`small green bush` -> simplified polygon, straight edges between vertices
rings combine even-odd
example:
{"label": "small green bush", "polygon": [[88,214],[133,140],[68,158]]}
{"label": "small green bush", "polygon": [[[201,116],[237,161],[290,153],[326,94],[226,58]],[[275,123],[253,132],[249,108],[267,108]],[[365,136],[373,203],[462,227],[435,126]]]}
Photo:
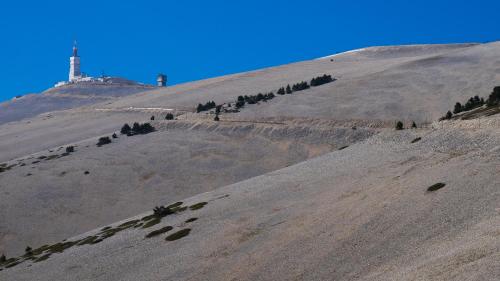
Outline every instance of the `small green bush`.
{"label": "small green bush", "polygon": [[437,183],[427,188],[427,191],[430,192],[438,190],[446,186],[446,184],[444,183]]}
{"label": "small green bush", "polygon": [[187,228],[188,229],[183,229],[174,233],[170,235],[165,238],[166,241],[174,241],[182,238],[190,234],[191,229]]}
{"label": "small green bush", "polygon": [[419,137],[415,138],[415,139],[411,141],[412,144],[420,141],[421,139],[421,137]]}
{"label": "small green bush", "polygon": [[208,203],[206,202],[201,202],[190,206],[190,208],[189,206],[190,210],[197,210],[202,208]]}
{"label": "small green bush", "polygon": [[173,227],[171,226],[167,226],[162,228],[151,232],[146,235],[145,238],[151,238],[167,232],[173,229]]}

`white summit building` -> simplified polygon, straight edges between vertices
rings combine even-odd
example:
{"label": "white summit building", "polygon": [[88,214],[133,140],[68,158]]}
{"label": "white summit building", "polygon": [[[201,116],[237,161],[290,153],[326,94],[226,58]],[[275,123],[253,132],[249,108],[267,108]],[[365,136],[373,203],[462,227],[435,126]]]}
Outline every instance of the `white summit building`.
{"label": "white summit building", "polygon": [[58,87],[70,84],[83,83],[104,83],[107,77],[96,78],[88,76],[84,73],[81,72],[80,65],[80,58],[78,54],[78,50],[77,45],[75,40],[73,47],[72,55],[70,58],[70,62],[69,77],[68,81],[62,81],[55,84],[55,87]]}
{"label": "white summit building", "polygon": [[85,73],[81,72],[81,68],[80,57],[78,54],[78,49],[75,41],[73,46],[73,50],[70,59],[70,66],[69,70],[68,81],[62,81],[55,84],[55,87],[58,87],[66,85],[79,84],[94,84],[107,85],[111,84],[116,85],[143,85],[137,82],[117,77],[113,77],[103,76],[98,78],[89,76],[88,77]]}
{"label": "white summit building", "polygon": [[76,41],[73,47],[73,53],[71,57],[70,56],[70,61],[69,80],[67,81],[73,82],[71,81],[76,81],[82,77],[80,69],[80,58],[78,55],[78,51],[76,43]]}
{"label": "white summit building", "polygon": [[[140,83],[130,80],[118,77],[101,76],[97,78],[95,77],[88,76],[83,72],[81,72],[81,68],[80,57],[78,54],[78,50],[77,45],[75,40],[73,47],[72,55],[70,57],[70,66],[69,70],[68,81],[62,81],[55,84],[55,87],[59,87],[67,85],[81,84],[88,85],[105,85],[132,86],[153,87],[151,86]],[[158,80],[159,86],[166,86],[166,75],[161,75],[161,80],[162,81]]]}

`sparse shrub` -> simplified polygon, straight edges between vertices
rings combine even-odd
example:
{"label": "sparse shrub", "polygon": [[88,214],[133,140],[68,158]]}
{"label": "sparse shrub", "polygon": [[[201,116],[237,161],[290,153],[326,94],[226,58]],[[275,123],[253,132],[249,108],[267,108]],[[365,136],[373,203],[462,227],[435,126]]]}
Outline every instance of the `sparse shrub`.
{"label": "sparse shrub", "polygon": [[69,146],[65,148],[66,153],[70,153],[74,152],[74,146]]}
{"label": "sparse shrub", "polygon": [[105,145],[111,143],[111,139],[110,138],[106,136],[107,137],[103,137],[99,138],[98,143],[96,145],[100,147],[100,146]]}
{"label": "sparse shrub", "polygon": [[154,215],[155,215],[159,217],[163,217],[175,213],[171,209],[163,206],[157,206],[153,209]]}
{"label": "sparse shrub", "polygon": [[420,141],[421,139],[421,137],[419,137],[415,138],[415,139],[411,141],[412,144]]}
{"label": "sparse shrub", "polygon": [[446,184],[442,183],[437,183],[427,188],[427,191],[430,192],[438,190],[446,186]]}
{"label": "sparse shrub", "polygon": [[173,229],[173,227],[171,226],[167,226],[162,228],[151,232],[146,235],[145,238],[151,238],[167,232]]}
{"label": "sparse shrub", "polygon": [[87,175],[91,173],[89,171],[85,171],[84,174]]}
{"label": "sparse shrub", "polygon": [[396,126],[395,124],[395,129],[398,130],[403,130],[404,128],[404,126],[402,122],[401,121],[397,121]]}
{"label": "sparse shrub", "polygon": [[27,254],[31,254],[32,252],[32,248],[29,246],[28,245],[25,249],[25,251]]}
{"label": "sparse shrub", "polygon": [[174,119],[174,115],[171,113],[167,113],[165,119],[168,120],[173,120]]}
{"label": "sparse shrub", "polygon": [[113,133],[112,136],[113,140],[114,139],[118,138],[117,134],[115,133]]}
{"label": "sparse shrub", "polygon": [[190,210],[197,210],[202,208],[208,203],[206,202],[201,202],[190,206],[190,208],[189,206]]}
{"label": "sparse shrub", "polygon": [[217,113],[214,119],[214,121],[218,121],[216,122],[220,121],[219,116]]}
{"label": "sparse shrub", "polygon": [[156,117],[152,116],[150,118],[151,121],[155,120],[155,118]]}
{"label": "sparse shrub", "polygon": [[183,229],[174,233],[170,235],[165,238],[166,241],[172,241],[180,239],[190,234],[191,229],[187,228],[188,229]]}
{"label": "sparse shrub", "polygon": [[416,129],[417,127],[416,123],[413,121],[412,122],[411,128]]}
{"label": "sparse shrub", "polygon": [[124,124],[120,131],[121,133],[122,134],[127,135],[131,132],[131,128],[128,124]]}
{"label": "sparse shrub", "polygon": [[6,260],[7,260],[5,255],[3,253],[0,257],[0,264],[2,264],[6,262]]}

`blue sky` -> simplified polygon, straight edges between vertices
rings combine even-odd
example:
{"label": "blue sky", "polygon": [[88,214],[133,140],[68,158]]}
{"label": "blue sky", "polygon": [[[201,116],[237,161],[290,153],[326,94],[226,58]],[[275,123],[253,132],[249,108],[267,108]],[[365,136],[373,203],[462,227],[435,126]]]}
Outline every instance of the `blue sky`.
{"label": "blue sky", "polygon": [[3,1],[0,5],[0,101],[22,94],[38,92],[50,87],[56,82],[67,79],[68,62],[73,40],[78,40],[83,71],[94,76],[105,74],[124,77],[146,83],[154,83],[155,74],[163,72],[169,76],[169,84],[173,84],[320,57],[347,50],[369,46],[425,43],[486,42],[500,40],[500,1],[494,1],[331,1],[263,1],[259,0],[247,1],[175,1],[171,0],[157,1],[28,1]]}

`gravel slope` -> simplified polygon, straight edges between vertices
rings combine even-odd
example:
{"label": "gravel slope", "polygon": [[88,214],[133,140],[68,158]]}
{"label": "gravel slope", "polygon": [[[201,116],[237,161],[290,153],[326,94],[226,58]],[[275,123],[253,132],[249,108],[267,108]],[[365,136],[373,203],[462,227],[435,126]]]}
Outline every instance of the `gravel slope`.
{"label": "gravel slope", "polygon": [[[164,218],[161,223],[147,230],[132,228],[94,245],[76,246],[39,263],[26,262],[0,272],[0,276],[7,280],[496,280],[500,274],[499,249],[500,198],[498,177],[493,176],[500,166],[499,130],[486,128],[474,130],[443,129],[435,130],[387,131],[341,151],[334,152],[302,163],[183,200],[186,206],[201,202],[209,202],[203,209],[188,210]],[[185,228],[192,228],[188,236],[174,241],[165,241],[166,235]],[[175,227],[169,233],[152,238],[143,238],[147,233],[168,225]],[[446,183],[445,188],[432,192],[426,191],[428,187],[439,182]],[[183,222],[192,216],[199,219],[191,223]],[[411,143],[417,136],[423,138],[419,142]],[[83,236],[94,234],[97,230]]]}
{"label": "gravel slope", "polygon": [[[0,240],[0,251],[12,256],[19,254],[26,245],[34,247],[55,242],[145,211],[156,205],[182,200],[189,205],[207,200],[208,205],[199,210],[188,210],[164,218],[162,222],[148,229],[128,228],[97,244],[72,247],[37,263],[26,262],[0,271],[0,280],[371,280],[494,280],[499,274],[498,211],[499,117],[434,123],[430,128],[396,132],[389,130],[395,120],[424,122],[435,120],[459,101],[474,95],[487,96],[500,79],[500,42],[485,44],[427,45],[367,48],[320,59],[178,85],[122,97],[112,91],[106,101],[68,110],[56,111],[0,125],[0,164],[4,162],[0,176]],[[220,123],[212,122],[213,115],[188,113],[199,103],[214,99],[217,103],[232,102],[239,95],[265,92],[326,73],[334,75],[338,81],[255,105],[247,105],[240,113],[222,115]],[[122,137],[101,148],[95,146],[97,138],[117,131],[124,123],[145,122],[154,114],[157,132],[145,136]],[[168,225],[175,227],[169,233],[192,227],[188,237],[166,243],[165,235],[144,240],[145,233]],[[175,122],[161,121],[170,109],[182,114]],[[59,156],[66,145],[76,145],[76,152],[64,157]],[[426,188],[441,181],[447,185],[436,192],[426,192]],[[96,230],[72,239],[84,238],[100,231]],[[192,223],[184,222],[191,217],[200,218]],[[422,140],[411,144],[419,136]]]}

